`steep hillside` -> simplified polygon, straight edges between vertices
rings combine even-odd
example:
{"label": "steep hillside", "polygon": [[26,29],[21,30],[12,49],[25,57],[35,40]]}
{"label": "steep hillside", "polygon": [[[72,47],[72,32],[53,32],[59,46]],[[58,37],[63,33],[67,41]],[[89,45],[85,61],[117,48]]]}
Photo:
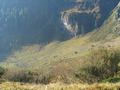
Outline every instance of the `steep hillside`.
{"label": "steep hillside", "polygon": [[[9,54],[9,56],[5,58],[2,62],[0,62],[1,79],[6,80],[23,82],[48,84],[49,83],[63,82],[66,83],[93,83],[98,82],[109,81],[114,80],[111,82],[119,82],[120,72],[119,74],[120,58],[120,49],[119,51],[120,45],[120,36],[119,31],[120,27],[120,4],[118,4],[111,12],[111,13],[102,26],[96,30],[88,33],[82,36],[77,36],[69,40],[61,42],[60,41],[56,41],[46,44],[48,45],[38,43],[34,43],[25,45]],[[79,28],[76,23],[76,28]],[[74,11],[74,8],[70,10]],[[66,13],[72,12],[68,10],[68,12]],[[67,25],[69,24],[65,23],[63,24]],[[81,3],[80,1],[77,2]]]}
{"label": "steep hillside", "polygon": [[51,41],[58,40],[65,40],[70,37],[69,36],[64,30],[61,24],[60,17],[60,12],[64,9],[70,7],[74,5],[70,2],[65,0],[25,0],[11,0],[13,1],[5,0],[0,0],[0,44],[0,58],[5,58],[4,54],[5,55],[6,55],[14,49],[16,49],[20,48],[25,45],[44,43],[47,43]]}
{"label": "steep hillside", "polygon": [[79,34],[83,34],[93,30],[93,29],[97,28],[102,25],[102,24],[106,18],[108,18],[109,15],[111,11],[117,4],[119,0],[109,0],[109,2],[105,0],[55,0],[25,0],[12,0],[11,2],[8,0],[1,0],[0,3],[0,43],[1,41],[0,48],[0,60],[4,60],[12,51],[19,49],[23,46],[29,45],[40,44],[46,44],[53,41],[63,41],[71,38],[71,36]]}
{"label": "steep hillside", "polygon": [[115,8],[110,16],[102,26],[98,29],[97,30],[87,34],[83,36],[79,36],[70,40],[65,41],[63,42],[55,41],[47,45],[46,46],[37,44],[31,45],[29,45],[25,46],[18,50],[12,53],[11,54],[9,57],[7,57],[6,61],[2,61],[5,62],[10,63],[10,65],[14,66],[14,65],[18,67],[29,67],[27,68],[34,67],[41,67],[43,63],[43,66],[51,63],[56,62],[67,60],[74,58],[78,58],[82,56],[86,55],[91,47],[91,46],[96,45],[96,46],[105,45],[114,42],[118,43],[117,47],[118,45],[119,47],[119,35],[120,37],[119,31],[120,27],[119,26],[119,11],[120,5],[118,4],[116,8]]}
{"label": "steep hillside", "polygon": [[[119,7],[120,9],[119,3],[118,5],[113,11],[111,15],[108,19],[103,26],[101,26],[100,30],[94,31],[85,35],[86,36],[81,36],[62,42],[57,42],[59,41],[53,42],[45,46],[43,45],[36,44],[22,47],[21,49],[14,52],[8,57],[7,56],[6,60],[0,63],[1,66],[9,69],[5,76],[9,78],[9,73],[12,71],[13,76],[15,74],[16,76],[16,71],[23,70],[27,70],[34,71],[35,75],[39,75],[35,73],[37,72],[38,73],[39,72],[41,76],[39,77],[43,77],[45,76],[48,80],[51,74],[54,75],[54,79],[52,79],[52,82],[56,82],[60,80],[64,80],[67,82],[78,82],[76,81],[83,82],[78,79],[83,77],[85,79],[84,72],[82,72],[83,76],[81,77],[79,77],[79,70],[80,68],[88,65],[89,64],[86,64],[90,58],[88,59],[85,58],[91,53],[91,49],[103,46],[109,49],[110,47],[110,51],[107,51],[108,52],[112,51],[111,50],[111,47],[118,48],[119,48],[120,44],[119,29]],[[100,59],[104,57],[100,56],[106,54],[106,50],[103,49],[100,53],[99,58],[95,59],[94,63],[92,63],[92,65],[96,65],[97,64],[93,64],[97,62],[96,60],[100,58]],[[95,79],[99,77],[91,76],[89,76],[85,78],[87,79],[91,82],[96,82],[95,80],[91,81],[92,80],[90,79]],[[111,57],[113,58],[109,60],[117,60],[116,57]],[[108,53],[107,57],[112,55],[113,51],[110,54]],[[119,54],[119,49],[118,51],[115,55],[117,56],[116,54]],[[119,61],[119,57],[117,57],[118,59]],[[98,62],[100,61],[102,60],[98,60]],[[108,75],[110,74],[106,74],[104,75]],[[112,31],[116,30],[115,31],[115,32]],[[94,58],[92,57],[91,57],[92,59]],[[81,75],[81,70],[80,73]]]}

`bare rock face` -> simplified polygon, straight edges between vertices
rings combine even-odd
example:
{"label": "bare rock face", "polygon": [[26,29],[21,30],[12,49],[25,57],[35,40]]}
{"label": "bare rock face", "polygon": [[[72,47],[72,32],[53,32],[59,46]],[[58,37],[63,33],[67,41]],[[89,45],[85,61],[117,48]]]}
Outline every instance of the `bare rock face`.
{"label": "bare rock face", "polygon": [[120,1],[117,7],[116,6],[117,10],[116,14],[116,18],[120,23]]}
{"label": "bare rock face", "polygon": [[71,34],[72,36],[76,36],[78,34],[84,34],[91,31],[96,28],[99,28],[107,18],[112,10],[115,8],[119,1],[120,0],[108,0],[110,1],[106,0],[77,0],[75,1],[76,5],[74,7],[64,11],[61,14],[61,19],[64,25],[66,30],[68,30]]}
{"label": "bare rock face", "polygon": [[116,36],[120,36],[120,1],[119,3],[115,9],[114,10],[112,20],[115,24],[113,30],[113,32],[112,33]]}

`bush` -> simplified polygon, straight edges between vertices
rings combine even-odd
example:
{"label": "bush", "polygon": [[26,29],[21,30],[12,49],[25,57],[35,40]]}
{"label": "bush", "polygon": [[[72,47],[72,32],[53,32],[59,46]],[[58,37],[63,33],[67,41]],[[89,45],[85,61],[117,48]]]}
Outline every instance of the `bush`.
{"label": "bush", "polygon": [[2,67],[0,67],[0,78],[4,75],[5,71],[6,70]]}
{"label": "bush", "polygon": [[37,83],[46,84],[50,83],[51,77],[49,74],[44,74],[37,70],[31,70],[33,71],[27,70],[19,70],[11,69],[10,71],[10,69],[4,74],[3,78],[8,80],[11,81],[17,82],[32,83]]}
{"label": "bush", "polygon": [[120,77],[112,77],[114,78],[109,78],[102,81],[102,82],[107,83],[105,82],[115,83],[120,82]]}
{"label": "bush", "polygon": [[79,79],[83,79],[83,81],[90,82],[95,82],[115,76],[119,70],[119,69],[118,65],[120,61],[120,51],[116,49],[112,48],[98,47],[100,48],[93,48],[90,50],[90,54],[87,58],[87,60],[84,67],[80,68],[79,73],[75,73],[75,76],[79,78]]}

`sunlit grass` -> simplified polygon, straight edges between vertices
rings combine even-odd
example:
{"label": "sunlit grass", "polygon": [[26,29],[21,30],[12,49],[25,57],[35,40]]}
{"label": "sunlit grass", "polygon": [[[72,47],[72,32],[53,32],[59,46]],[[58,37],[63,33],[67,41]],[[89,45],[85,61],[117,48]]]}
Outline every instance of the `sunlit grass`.
{"label": "sunlit grass", "polygon": [[[53,64],[62,60],[67,60],[71,58],[74,58],[79,57],[84,54],[85,54],[88,49],[89,48],[91,44],[89,43],[88,42],[88,37],[82,37],[80,38],[74,38],[74,39],[62,42],[56,42],[58,41],[49,44],[43,47],[41,45],[37,45],[25,46],[21,49],[17,51],[16,51],[9,56],[5,61],[5,63],[2,63],[0,64],[1,66],[14,67],[12,68],[17,67],[22,67],[24,68],[28,67],[29,69],[34,67],[35,68],[37,67],[38,69],[38,66],[42,67],[43,65],[43,68],[45,64],[48,66]],[[77,54],[75,53],[76,51],[77,53]]]}
{"label": "sunlit grass", "polygon": [[6,82],[1,84],[0,85],[0,90],[120,90],[120,83],[113,84],[111,83],[106,83],[96,84],[98,83],[90,85],[86,84],[73,84],[69,85],[57,83],[56,84],[42,85],[29,84],[17,83]]}

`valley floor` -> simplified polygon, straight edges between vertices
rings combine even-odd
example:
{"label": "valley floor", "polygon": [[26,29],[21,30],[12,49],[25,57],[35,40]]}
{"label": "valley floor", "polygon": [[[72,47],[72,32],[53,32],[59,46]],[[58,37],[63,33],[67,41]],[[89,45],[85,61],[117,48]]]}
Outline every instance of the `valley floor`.
{"label": "valley floor", "polygon": [[90,85],[86,84],[74,84],[68,85],[60,84],[56,84],[42,85],[27,84],[20,83],[16,83],[6,82],[1,84],[0,85],[0,90],[120,90],[120,83],[112,84],[113,83],[108,83],[94,84]]}

